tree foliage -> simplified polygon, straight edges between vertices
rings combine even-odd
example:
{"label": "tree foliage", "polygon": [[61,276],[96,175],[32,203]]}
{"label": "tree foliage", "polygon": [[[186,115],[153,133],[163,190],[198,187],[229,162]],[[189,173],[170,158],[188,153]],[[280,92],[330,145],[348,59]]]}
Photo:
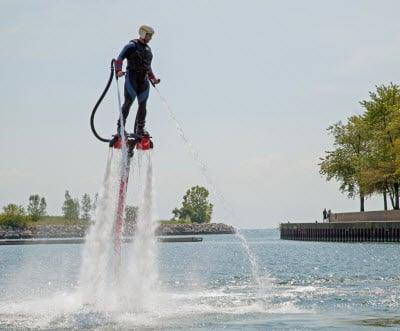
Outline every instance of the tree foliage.
{"label": "tree foliage", "polygon": [[182,207],[180,208],[175,208],[172,212],[174,216],[172,220],[189,220],[196,223],[210,223],[213,209],[213,205],[208,202],[209,191],[205,188],[200,186],[194,186],[187,191],[183,198]]}
{"label": "tree foliage", "polygon": [[320,173],[326,176],[327,180],[336,179],[340,184],[340,188],[341,192],[346,193],[350,197],[360,196],[361,206],[361,210],[364,209],[363,204],[364,198],[367,193],[363,184],[362,177],[366,164],[366,160],[369,150],[369,135],[368,130],[361,116],[351,116],[346,124],[339,122],[333,125],[328,128],[329,133],[334,137],[334,145],[335,149],[332,151],[327,151],[325,157],[321,158],[320,169]]}
{"label": "tree foliage", "polygon": [[47,215],[47,205],[46,201],[44,197],[41,197],[39,205],[39,209],[40,217],[43,217]]}
{"label": "tree foliage", "polygon": [[25,211],[23,206],[14,204],[11,203],[3,207],[3,213],[7,215],[18,216],[25,216]]}
{"label": "tree foliage", "polygon": [[82,213],[81,218],[84,220],[89,221],[91,220],[91,216],[92,204],[89,194],[85,193],[82,198],[81,203],[81,207]]}
{"label": "tree foliage", "polygon": [[23,206],[18,205],[14,204],[8,204],[7,206],[3,207],[3,212],[0,216],[0,225],[9,227],[18,228],[23,228],[27,225],[27,220]]}
{"label": "tree foliage", "polygon": [[351,197],[360,196],[360,210],[364,211],[364,198],[373,194],[383,194],[386,209],[386,194],[390,195],[390,200],[394,209],[399,209],[400,158],[400,87],[392,83],[389,86],[376,86],[376,92],[369,92],[369,99],[359,102],[364,109],[363,115],[350,117],[345,124],[339,122],[329,127],[328,131],[334,137],[334,150],[326,152],[320,163],[320,173],[329,180],[334,179],[339,182],[341,191]]}
{"label": "tree foliage", "polygon": [[79,219],[80,211],[80,207],[79,200],[75,198],[75,199],[72,198],[68,190],[66,190],[65,193],[65,199],[62,208],[63,215],[65,219],[72,220],[77,220]]}
{"label": "tree foliage", "polygon": [[98,193],[95,193],[92,204],[92,210],[94,213],[97,207],[99,197]]}
{"label": "tree foliage", "polygon": [[38,220],[46,215],[46,211],[47,205],[44,197],[41,197],[37,194],[33,195],[30,195],[29,200],[29,202],[27,208],[27,209],[28,214],[33,222],[38,221]]}
{"label": "tree foliage", "polygon": [[376,88],[376,92],[369,92],[370,99],[362,101],[361,104],[365,110],[365,120],[368,125],[372,139],[372,152],[370,156],[369,175],[364,178],[371,188],[371,191],[388,192],[394,209],[399,209],[400,159],[400,90],[398,85],[391,84],[388,86],[380,86]]}

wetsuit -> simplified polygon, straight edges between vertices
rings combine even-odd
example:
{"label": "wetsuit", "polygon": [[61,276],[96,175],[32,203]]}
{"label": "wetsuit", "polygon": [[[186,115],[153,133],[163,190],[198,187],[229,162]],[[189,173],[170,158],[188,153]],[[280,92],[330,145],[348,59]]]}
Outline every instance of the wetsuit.
{"label": "wetsuit", "polygon": [[[124,59],[127,59],[127,69],[125,77],[124,94],[125,100],[122,107],[122,111],[124,126],[131,107],[136,97],[138,98],[138,109],[135,121],[135,132],[139,133],[143,133],[144,129],[147,110],[146,109],[146,105],[150,90],[149,79],[156,80],[151,68],[151,63],[153,55],[149,46],[136,39],[129,42],[122,50],[115,62],[115,68],[116,72],[122,70],[122,64]],[[120,128],[120,122],[118,119],[118,133]]]}

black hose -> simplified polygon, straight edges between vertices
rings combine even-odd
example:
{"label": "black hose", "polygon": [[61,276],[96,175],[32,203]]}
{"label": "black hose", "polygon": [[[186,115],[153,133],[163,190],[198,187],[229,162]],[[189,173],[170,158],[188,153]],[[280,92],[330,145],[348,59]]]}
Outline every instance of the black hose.
{"label": "black hose", "polygon": [[97,139],[103,142],[110,142],[110,139],[107,139],[100,136],[97,132],[94,125],[94,120],[95,114],[98,108],[109,89],[113,79],[114,75],[114,64],[115,60],[113,59],[111,62],[111,70],[109,78],[106,86],[100,97],[94,107],[91,114],[90,121],[91,129],[93,133]]}

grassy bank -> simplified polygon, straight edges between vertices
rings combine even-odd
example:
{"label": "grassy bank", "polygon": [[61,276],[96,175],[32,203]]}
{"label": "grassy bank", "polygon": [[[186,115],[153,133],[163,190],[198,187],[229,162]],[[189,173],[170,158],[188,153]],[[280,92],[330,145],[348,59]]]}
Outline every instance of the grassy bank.
{"label": "grassy bank", "polygon": [[88,225],[90,222],[81,219],[77,220],[68,220],[66,219],[62,216],[46,216],[35,222],[30,220],[28,222],[28,226],[34,227],[36,225]]}
{"label": "grassy bank", "polygon": [[[43,225],[88,225],[90,222],[81,219],[77,220],[68,220],[66,219],[62,216],[46,216],[35,222],[31,221],[28,221],[28,226]],[[170,225],[179,224],[189,224],[192,222],[184,221],[177,221],[163,220],[159,220],[160,224],[172,224]]]}
{"label": "grassy bank", "polygon": [[[88,226],[90,223],[90,221],[80,219],[76,220],[70,220],[66,219],[62,216],[48,216],[44,217],[37,221],[32,221],[29,217],[25,216],[21,218],[21,220],[16,227],[27,227],[59,225],[60,226],[72,226],[76,225],[81,226]],[[182,220],[182,221],[159,220],[159,223],[163,225],[191,224],[191,222]],[[2,224],[1,219],[0,221],[0,227]]]}
{"label": "grassy bank", "polygon": [[191,224],[191,222],[189,221],[180,220],[178,221],[162,220],[160,220],[159,223],[162,224],[172,224],[170,225],[179,224]]}

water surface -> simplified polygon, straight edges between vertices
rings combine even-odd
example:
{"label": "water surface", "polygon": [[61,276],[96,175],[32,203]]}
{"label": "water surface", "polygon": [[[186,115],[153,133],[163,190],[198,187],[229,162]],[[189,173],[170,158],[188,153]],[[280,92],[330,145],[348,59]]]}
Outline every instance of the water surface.
{"label": "water surface", "polygon": [[[79,303],[77,291],[82,245],[0,246],[0,328],[77,329],[99,329],[226,330],[263,330],[268,329],[327,330],[400,329],[400,245],[388,243],[339,243],[280,241],[276,230],[248,230],[243,232],[257,261],[261,286],[253,279],[250,267],[239,240],[233,235],[204,236],[204,241],[200,243],[158,243],[158,262],[159,284],[157,299],[152,309],[95,310],[91,307]],[[130,295],[134,300],[136,293]]]}

